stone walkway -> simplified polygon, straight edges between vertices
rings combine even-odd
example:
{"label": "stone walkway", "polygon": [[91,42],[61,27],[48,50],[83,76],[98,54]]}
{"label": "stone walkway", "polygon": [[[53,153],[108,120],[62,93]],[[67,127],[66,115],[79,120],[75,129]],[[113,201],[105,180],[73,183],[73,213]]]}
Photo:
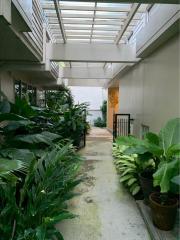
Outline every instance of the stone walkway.
{"label": "stone walkway", "polygon": [[112,155],[111,151],[112,147],[112,135],[105,129],[93,128],[88,138],[86,147],[79,152],[86,158],[82,171],[86,178],[86,180],[75,190],[82,194],[69,202],[71,212],[75,213],[79,216],[74,219],[65,221],[56,226],[63,235],[65,240],[151,240],[136,205],[134,199],[130,196],[119,182],[113,163]]}

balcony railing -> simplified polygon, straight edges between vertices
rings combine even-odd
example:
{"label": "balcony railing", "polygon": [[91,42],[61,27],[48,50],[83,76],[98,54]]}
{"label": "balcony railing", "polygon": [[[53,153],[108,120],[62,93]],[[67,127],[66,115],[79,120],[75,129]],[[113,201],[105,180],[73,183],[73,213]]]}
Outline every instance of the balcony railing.
{"label": "balcony railing", "polygon": [[32,3],[32,10],[33,8],[32,15],[32,31],[30,32],[23,33],[24,36],[26,40],[36,52],[37,52],[41,59],[42,59],[43,55],[43,21],[44,23],[43,16],[43,11],[41,7],[40,2],[39,0],[33,0]]}

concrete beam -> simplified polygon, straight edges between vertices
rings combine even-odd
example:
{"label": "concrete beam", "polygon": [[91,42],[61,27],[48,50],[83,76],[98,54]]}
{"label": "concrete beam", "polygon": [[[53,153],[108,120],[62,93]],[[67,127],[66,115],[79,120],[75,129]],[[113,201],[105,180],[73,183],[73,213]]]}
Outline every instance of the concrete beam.
{"label": "concrete beam", "polygon": [[112,77],[113,76],[111,71],[106,71],[105,69],[98,67],[77,67],[69,68],[67,67],[63,69],[63,78],[74,79],[107,79],[111,79]]}
{"label": "concrete beam", "polygon": [[95,87],[104,87],[107,81],[107,79],[100,79],[102,80],[98,79],[70,79],[68,82],[68,86],[80,86]]}
{"label": "concrete beam", "polygon": [[[102,4],[103,2],[106,3],[143,3],[141,4],[145,3],[143,4],[150,3],[156,3],[161,4],[159,3],[170,4],[178,4],[179,2],[179,0],[101,0]],[[80,2],[89,2],[89,0],[79,0],[77,1]],[[71,0],[73,2],[78,0],[76,0]],[[68,0],[63,0],[66,1],[70,1]]]}
{"label": "concrete beam", "polygon": [[71,43],[63,44],[53,43],[49,43],[47,44],[46,53],[47,53],[46,57],[51,61],[62,61],[67,62],[65,61],[78,62],[110,62],[133,63],[138,61],[139,59],[136,58],[136,49],[135,45],[128,45],[122,44],[118,45],[110,44],[69,44]]}
{"label": "concrete beam", "polygon": [[33,72],[40,71],[38,72],[44,71],[46,70],[45,65],[46,64],[33,63],[35,64],[31,63],[20,62],[8,62],[4,61],[6,62],[1,62],[0,67],[0,71],[18,71],[22,72],[21,71]]}

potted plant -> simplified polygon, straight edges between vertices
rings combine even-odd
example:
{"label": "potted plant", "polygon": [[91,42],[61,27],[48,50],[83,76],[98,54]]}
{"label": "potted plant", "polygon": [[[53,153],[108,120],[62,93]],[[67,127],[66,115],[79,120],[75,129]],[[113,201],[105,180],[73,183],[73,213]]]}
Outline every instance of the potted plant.
{"label": "potted plant", "polygon": [[153,180],[153,174],[157,168],[159,161],[160,155],[162,154],[162,150],[159,145],[159,139],[157,135],[153,133],[148,133],[142,140],[137,138],[133,136],[123,137],[119,137],[116,141],[117,143],[121,145],[125,145],[127,147],[125,151],[124,150],[124,154],[130,155],[135,154],[137,155],[137,159],[136,161],[138,166],[136,170],[138,175],[141,188],[144,196],[144,200],[145,204],[149,204],[149,197],[150,193],[154,191]]}
{"label": "potted plant", "polygon": [[164,230],[171,230],[173,227],[175,222],[177,209],[178,205],[178,201],[176,197],[170,192],[171,188],[170,187],[172,178],[178,175],[180,164],[180,162],[178,158],[176,158],[172,160],[173,161],[163,163],[156,172],[153,176],[154,181],[154,185],[160,187],[160,192],[154,192],[150,194],[150,205],[152,213],[152,217],[154,225],[158,227],[159,229]]}
{"label": "potted plant", "polygon": [[180,118],[176,118],[168,122],[165,127],[161,130],[159,134],[160,144],[163,150],[163,153],[160,158],[160,162],[158,168],[154,174],[153,173],[153,178],[154,186],[160,186],[160,192],[155,192],[150,195],[150,205],[152,212],[152,216],[154,224],[159,228],[163,230],[168,230],[172,229],[175,221],[176,214],[178,203],[177,198],[171,193],[172,187],[172,180],[173,182],[175,177],[179,174],[180,164]]}
{"label": "potted plant", "polygon": [[[118,144],[127,146],[126,151],[125,149],[124,154],[137,154],[139,161],[142,163],[138,165],[141,167],[138,170],[141,187],[145,198],[145,203],[148,203],[149,198],[149,194],[155,190],[153,183],[153,175],[163,161],[166,159],[170,160],[180,152],[180,118],[175,118],[177,119],[170,120],[160,132],[158,135],[150,132],[145,135],[144,139],[139,139],[133,136],[123,137],[119,137],[116,141]],[[153,161],[154,164],[149,165],[149,161]],[[159,188],[158,184],[156,187]]]}

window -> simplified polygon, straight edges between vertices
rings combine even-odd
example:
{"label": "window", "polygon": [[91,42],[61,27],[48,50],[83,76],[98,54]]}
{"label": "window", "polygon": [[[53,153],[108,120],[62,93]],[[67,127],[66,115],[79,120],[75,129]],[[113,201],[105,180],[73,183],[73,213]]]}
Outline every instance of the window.
{"label": "window", "polygon": [[14,84],[15,98],[19,97],[20,99],[21,95],[21,81],[16,80],[15,79]]}
{"label": "window", "polygon": [[144,139],[144,137],[149,131],[149,126],[142,124],[141,125],[141,138]]}

